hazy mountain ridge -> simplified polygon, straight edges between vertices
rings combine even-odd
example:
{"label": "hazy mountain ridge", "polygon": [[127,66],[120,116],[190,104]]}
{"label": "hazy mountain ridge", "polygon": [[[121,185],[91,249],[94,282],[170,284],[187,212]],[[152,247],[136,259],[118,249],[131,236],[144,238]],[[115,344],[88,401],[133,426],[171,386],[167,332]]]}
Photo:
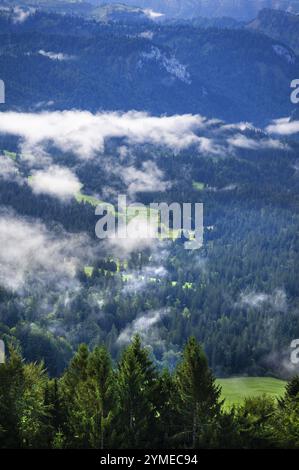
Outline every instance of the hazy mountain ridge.
{"label": "hazy mountain ridge", "polygon": [[247,28],[261,32],[273,38],[283,42],[289,46],[298,54],[299,52],[299,15],[291,14],[287,12],[266,9],[261,11],[256,19],[247,25]]}
{"label": "hazy mountain ridge", "polygon": [[[238,20],[250,20],[257,16],[258,12],[264,8],[269,8],[299,12],[299,6],[297,0],[209,0],[127,0],[122,3],[135,7],[149,8],[156,12],[162,13],[171,18],[193,18],[197,16],[212,17],[219,17],[226,16],[234,18]],[[115,3],[119,3],[114,0],[91,0],[92,4]]]}
{"label": "hazy mountain ridge", "polygon": [[7,85],[7,106],[17,106],[26,109],[31,108],[40,101],[52,101],[58,109],[68,109],[78,105],[91,110],[103,109],[146,110],[155,114],[168,113],[200,113],[212,117],[218,117],[230,120],[251,120],[257,122],[290,114],[293,109],[290,99],[290,83],[298,74],[298,58],[282,44],[254,31],[239,29],[205,29],[188,25],[109,24],[103,25],[74,16],[60,15],[37,12],[31,13],[23,23],[7,19],[6,13],[0,17],[2,35],[0,63],[3,77]]}
{"label": "hazy mountain ridge", "polygon": [[[107,4],[117,4],[122,3],[134,8],[139,7],[147,10],[149,9],[157,13],[162,13],[168,18],[175,18],[188,19],[202,16],[210,18],[221,17],[231,17],[238,20],[246,21],[253,20],[257,15],[259,11],[265,8],[269,8],[288,11],[295,13],[299,12],[298,0],[198,0],[127,0],[122,2],[115,0],[89,0],[89,4],[100,6]],[[84,9],[90,9],[87,3],[81,1],[53,0],[16,0],[11,2],[7,0],[6,5],[17,4],[39,6],[50,8],[54,8],[58,10],[65,8],[69,8],[75,11],[79,11],[83,12]]]}

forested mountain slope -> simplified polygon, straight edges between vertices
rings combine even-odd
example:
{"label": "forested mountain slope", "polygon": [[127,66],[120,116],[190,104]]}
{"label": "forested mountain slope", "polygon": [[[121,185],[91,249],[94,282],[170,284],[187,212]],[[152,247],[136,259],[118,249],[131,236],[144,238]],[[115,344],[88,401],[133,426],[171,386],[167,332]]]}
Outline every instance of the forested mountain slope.
{"label": "forested mountain slope", "polygon": [[[298,74],[298,58],[292,49],[277,39],[246,29],[203,28],[188,24],[133,24],[129,22],[101,24],[75,16],[30,11],[21,22],[15,11],[1,13],[0,72],[6,86],[6,104],[0,107],[0,243],[5,249],[0,251],[0,329],[3,338],[20,346],[27,361],[44,359],[51,375],[61,374],[79,343],[84,342],[91,347],[104,343],[116,360],[135,333],[140,333],[159,366],[175,367],[186,339],[193,334],[202,343],[214,372],[221,377],[239,373],[287,376],[295,371],[290,362],[290,342],[299,336],[298,309],[298,256],[299,192],[296,106],[290,102],[290,83]],[[204,246],[195,253],[186,251],[182,240],[148,243],[103,244],[95,236],[95,206],[103,201],[116,202],[118,194],[127,194],[130,202],[204,202]],[[287,118],[293,112],[293,123]]]}
{"label": "forested mountain slope", "polygon": [[[89,3],[95,5],[124,3],[132,7],[140,7],[146,9],[150,9],[154,12],[163,14],[169,18],[192,18],[200,16],[211,17],[221,17],[225,16],[234,18],[238,20],[250,20],[256,17],[259,11],[265,8],[278,9],[298,13],[298,2],[295,0],[126,0],[122,2],[118,0],[89,0]],[[67,4],[67,3],[74,4],[77,8],[82,2],[78,1],[42,0],[22,0],[21,3],[41,6]]]}
{"label": "forested mountain slope", "polygon": [[299,49],[299,43],[298,39],[299,35],[299,15],[296,15],[286,12],[264,9],[259,14],[256,19],[255,19],[247,25],[247,28],[261,32],[272,38],[283,42],[294,50],[298,55]]}
{"label": "forested mountain slope", "polygon": [[145,110],[155,114],[168,113],[201,113],[210,117],[217,117],[233,121],[246,120],[261,124],[269,120],[290,114],[293,108],[290,98],[290,83],[298,73],[298,60],[293,51],[280,43],[254,32],[236,29],[203,29],[189,25],[158,26],[138,25],[102,25],[75,17],[38,13],[30,15],[23,23],[16,23],[5,15],[0,18],[1,28],[1,47],[0,66],[3,80],[7,83],[7,106],[31,110],[40,102],[52,102],[55,109],[85,108],[94,111],[100,109]]}

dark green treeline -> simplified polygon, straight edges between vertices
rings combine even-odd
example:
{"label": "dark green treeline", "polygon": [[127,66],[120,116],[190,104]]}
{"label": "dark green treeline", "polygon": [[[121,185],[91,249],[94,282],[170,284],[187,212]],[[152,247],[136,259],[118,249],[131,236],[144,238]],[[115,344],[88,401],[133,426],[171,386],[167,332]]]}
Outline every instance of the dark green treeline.
{"label": "dark green treeline", "polygon": [[266,397],[247,399],[242,406],[228,410],[220,397],[221,393],[210,370],[203,350],[195,338],[190,338],[182,354],[181,360],[173,374],[167,370],[159,371],[152,360],[149,351],[142,346],[140,338],[136,336],[130,345],[125,349],[119,362],[115,368],[105,347],[96,347],[91,353],[85,344],[80,346],[61,378],[49,379],[43,364],[25,363],[20,354],[11,347],[7,363],[0,365],[0,448],[179,448],[252,448],[299,447],[299,378],[295,377],[288,385],[284,397],[276,402]]}

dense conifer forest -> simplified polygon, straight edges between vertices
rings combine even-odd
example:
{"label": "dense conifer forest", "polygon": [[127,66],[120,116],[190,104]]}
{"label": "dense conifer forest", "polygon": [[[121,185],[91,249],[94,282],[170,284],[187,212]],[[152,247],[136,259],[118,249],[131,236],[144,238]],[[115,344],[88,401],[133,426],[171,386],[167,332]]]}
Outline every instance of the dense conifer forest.
{"label": "dense conifer forest", "polygon": [[[298,343],[299,275],[299,108],[291,96],[298,96],[299,68],[297,42],[298,16],[277,10],[263,10],[255,20],[246,8],[242,17],[157,17],[152,11],[121,5],[98,5],[50,0],[40,7],[39,0],[7,2],[0,0],[0,78],[5,100],[0,97],[0,345],[5,344],[6,360],[0,367],[0,449],[100,449],[299,448],[299,392]],[[145,237],[145,218],[152,204],[203,204],[203,244],[195,251],[184,249],[190,230],[174,230],[174,216],[169,214],[168,238]],[[259,395],[228,403],[218,381],[243,377],[288,383],[282,396]],[[96,230],[102,207],[109,202],[115,223],[126,222],[142,227],[138,237],[98,239]],[[144,204],[141,219],[115,208],[120,194],[131,204]],[[196,219],[193,212],[188,220],[194,229]]]}
{"label": "dense conifer forest", "polygon": [[264,396],[246,399],[239,407],[225,408],[220,389],[208,365],[207,359],[200,344],[192,337],[188,340],[175,371],[157,369],[148,350],[142,346],[140,339],[137,335],[123,353],[118,362],[114,363],[105,347],[97,346],[91,351],[82,343],[62,376],[50,379],[42,363],[25,363],[17,350],[11,347],[8,361],[0,367],[0,411],[1,415],[0,448],[52,448],[56,449],[73,448],[88,449],[125,448],[129,449],[162,448],[184,449],[209,448],[298,448],[299,402],[299,379],[296,375],[287,385],[284,396],[277,400]]}

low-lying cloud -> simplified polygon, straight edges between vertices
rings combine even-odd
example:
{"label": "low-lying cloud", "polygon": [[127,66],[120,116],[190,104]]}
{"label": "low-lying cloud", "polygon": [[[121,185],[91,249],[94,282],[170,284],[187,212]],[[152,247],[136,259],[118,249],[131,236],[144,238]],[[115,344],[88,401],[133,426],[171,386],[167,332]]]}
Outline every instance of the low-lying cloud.
{"label": "low-lying cloud", "polygon": [[283,143],[276,139],[269,138],[257,139],[253,139],[246,136],[242,134],[238,134],[228,139],[229,145],[239,148],[251,150],[268,149],[283,149],[286,147]]}
{"label": "low-lying cloud", "polygon": [[[147,145],[170,150],[177,154],[191,147],[201,155],[236,155],[238,149],[260,150],[273,149],[289,149],[288,145],[277,138],[272,138],[260,129],[254,129],[249,123],[227,124],[216,119],[208,119],[200,115],[191,114],[156,117],[144,112],[131,111],[127,112],[104,112],[94,113],[77,110],[68,110],[64,111],[45,111],[33,113],[4,112],[0,114],[0,134],[16,135],[20,140],[20,155],[33,168],[53,165],[53,160],[49,154],[51,146],[64,154],[71,153],[79,159],[84,160],[92,159],[98,156],[101,166],[110,159],[106,156],[102,158],[104,151],[110,149],[104,145],[111,139],[120,139],[119,149],[127,149],[126,152],[120,152],[118,161],[114,161],[110,171],[117,172],[128,188],[128,195],[133,197],[137,192],[164,191],[169,188],[169,182],[165,181],[163,173],[153,162],[147,161],[140,167],[136,168],[133,161],[127,161],[128,147],[133,146]],[[299,122],[282,119],[274,122],[267,128],[267,132],[274,132],[287,135],[299,131]]]}
{"label": "low-lying cloud", "polygon": [[214,150],[210,139],[197,135],[215,123],[199,115],[180,115],[155,117],[146,113],[133,111],[125,113],[113,112],[93,114],[87,111],[74,111],[30,113],[6,112],[0,113],[0,132],[18,136],[23,140],[22,148],[27,152],[41,152],[49,142],[64,152],[72,152],[82,159],[91,158],[98,152],[103,152],[106,139],[113,138],[124,138],[130,144],[151,144],[159,146],[165,146],[176,151],[180,151],[193,145],[197,146],[199,150],[208,152]]}
{"label": "low-lying cloud", "polygon": [[161,246],[161,242],[156,237],[156,225],[149,220],[148,221],[146,216],[142,215],[138,215],[133,218],[116,233],[115,237],[112,236],[105,241],[105,247],[107,252],[121,258],[125,258],[135,251],[141,251],[145,249],[157,249]]}
{"label": "low-lying cloud", "polygon": [[5,155],[0,155],[0,179],[5,180],[16,181],[21,182],[22,179],[21,179],[16,165],[14,161],[10,158]]}
{"label": "low-lying cloud", "polygon": [[12,15],[12,19],[13,23],[24,23],[29,17],[30,16],[35,13],[36,10],[35,9],[30,7],[25,10],[18,6],[16,6],[13,8]]}
{"label": "low-lying cloud", "polygon": [[161,266],[145,266],[142,270],[130,272],[128,273],[125,288],[124,286],[123,292],[126,293],[139,292],[146,288],[150,283],[158,283],[167,276],[168,272],[164,267],[165,266],[159,265]]}
{"label": "low-lying cloud", "polygon": [[283,118],[275,120],[266,128],[266,129],[268,133],[287,136],[299,133],[299,121],[297,120],[293,121],[289,118]]}
{"label": "low-lying cloud", "polygon": [[41,49],[41,50],[38,51],[38,54],[48,58],[48,59],[56,61],[64,61],[71,60],[73,57],[67,54],[61,52],[57,52],[47,51]]}
{"label": "low-lying cloud", "polygon": [[59,234],[51,232],[40,222],[21,217],[9,212],[0,213],[0,246],[4,248],[0,250],[0,285],[11,291],[20,291],[33,281],[37,287],[41,283],[58,286],[63,289],[75,280],[77,270],[91,255],[91,251],[88,236],[68,234],[61,230]]}
{"label": "low-lying cloud", "polygon": [[82,185],[76,175],[68,168],[53,165],[46,169],[34,171],[29,181],[29,184],[35,194],[47,194],[66,201],[81,191]]}
{"label": "low-lying cloud", "polygon": [[128,195],[133,196],[139,192],[163,192],[171,186],[170,182],[165,181],[163,172],[158,168],[155,162],[147,161],[142,163],[142,169],[137,169],[133,166],[123,169],[122,173],[122,177],[124,181],[127,186]]}
{"label": "low-lying cloud", "polygon": [[159,333],[157,328],[162,319],[169,314],[169,310],[165,308],[165,309],[156,310],[147,312],[140,315],[121,332],[116,342],[121,346],[128,344],[136,334],[139,334],[145,343],[152,345],[159,339]]}
{"label": "low-lying cloud", "polygon": [[255,291],[241,293],[240,298],[240,305],[241,305],[256,309],[262,308],[264,305],[268,305],[272,308],[277,311],[286,311],[287,307],[287,297],[285,291],[282,289],[277,289],[272,293],[270,294],[262,292],[253,292]]}

